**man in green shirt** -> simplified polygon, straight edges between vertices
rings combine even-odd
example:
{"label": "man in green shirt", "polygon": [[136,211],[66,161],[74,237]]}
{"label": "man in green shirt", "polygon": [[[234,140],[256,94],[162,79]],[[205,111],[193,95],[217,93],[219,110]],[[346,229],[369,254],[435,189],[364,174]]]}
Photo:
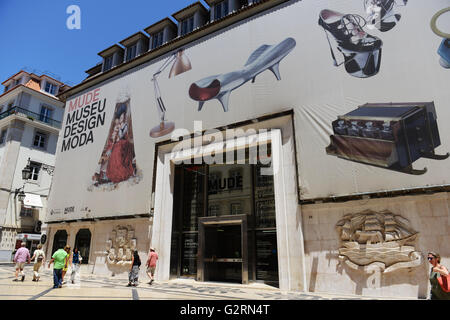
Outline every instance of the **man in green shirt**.
{"label": "man in green shirt", "polygon": [[67,260],[66,262],[67,253],[63,248],[59,248],[52,256],[52,258],[49,262],[48,267],[50,268],[51,263],[54,262],[53,275],[54,284],[53,288],[61,288],[62,286],[62,271],[65,266],[66,268]]}

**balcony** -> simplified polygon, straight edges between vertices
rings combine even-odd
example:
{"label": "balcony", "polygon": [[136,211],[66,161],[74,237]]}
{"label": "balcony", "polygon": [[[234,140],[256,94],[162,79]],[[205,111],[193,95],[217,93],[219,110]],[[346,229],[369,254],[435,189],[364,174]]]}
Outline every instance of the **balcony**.
{"label": "balcony", "polygon": [[33,121],[37,121],[44,124],[51,126],[58,129],[61,129],[61,121],[56,120],[37,113],[32,112],[26,109],[21,108],[16,106],[11,108],[4,112],[0,113],[0,120],[1,120],[11,115],[15,115],[26,118]]}

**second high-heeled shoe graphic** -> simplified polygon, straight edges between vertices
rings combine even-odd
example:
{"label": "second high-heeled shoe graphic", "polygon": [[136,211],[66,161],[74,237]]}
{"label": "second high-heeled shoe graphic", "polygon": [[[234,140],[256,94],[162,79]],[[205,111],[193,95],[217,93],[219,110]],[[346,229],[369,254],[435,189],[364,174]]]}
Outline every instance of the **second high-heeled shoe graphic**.
{"label": "second high-heeled shoe graphic", "polygon": [[[381,56],[383,43],[381,39],[368,33],[364,29],[365,26],[370,29],[377,29],[382,32],[390,31],[397,23],[400,19],[401,15],[395,12],[395,8],[399,6],[395,0],[365,0],[364,5],[367,15],[366,19],[357,14],[345,14],[328,9],[320,11],[318,23],[325,31],[334,65],[337,66],[344,64],[346,70],[350,75],[360,78],[366,78],[376,75],[379,71],[381,63]],[[343,55],[343,61],[339,62],[331,43],[335,41],[337,50]],[[407,0],[402,1],[406,6]]]}
{"label": "second high-heeled shoe graphic", "polygon": [[401,17],[401,13],[398,13],[397,8],[402,6],[406,6],[408,0],[399,0],[404,4],[399,4],[394,0],[364,0],[364,7],[367,15],[366,19],[369,29],[373,29],[375,28],[383,32],[391,30],[399,21]]}

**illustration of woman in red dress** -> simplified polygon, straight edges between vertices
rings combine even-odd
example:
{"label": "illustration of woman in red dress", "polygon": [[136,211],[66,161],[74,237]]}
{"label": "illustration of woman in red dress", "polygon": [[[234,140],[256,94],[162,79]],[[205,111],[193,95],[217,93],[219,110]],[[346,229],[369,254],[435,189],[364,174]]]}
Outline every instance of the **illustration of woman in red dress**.
{"label": "illustration of woman in red dress", "polygon": [[114,121],[118,120],[118,132],[111,137],[113,139],[111,151],[106,168],[106,175],[109,181],[116,183],[126,180],[135,175],[135,169],[133,166],[133,160],[135,156],[133,143],[131,143],[132,139],[131,129],[129,132],[128,117],[129,119],[128,112],[127,103],[121,103],[116,110]]}
{"label": "illustration of woman in red dress", "polygon": [[116,184],[136,177],[134,183],[138,183],[140,178],[135,161],[135,156],[130,108],[130,99],[117,103],[109,131],[108,137],[98,163],[98,167],[92,178],[93,186],[99,187],[101,185],[109,186],[115,188]]}

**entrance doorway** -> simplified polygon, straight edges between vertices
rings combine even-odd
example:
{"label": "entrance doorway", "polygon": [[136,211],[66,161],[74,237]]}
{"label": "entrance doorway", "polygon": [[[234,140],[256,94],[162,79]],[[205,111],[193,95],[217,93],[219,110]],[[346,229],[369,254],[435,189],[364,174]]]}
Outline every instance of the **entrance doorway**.
{"label": "entrance doorway", "polygon": [[247,219],[246,215],[241,215],[226,218],[206,217],[199,219],[199,265],[197,275],[198,280],[203,281],[236,282],[248,284],[248,258],[247,235]]}
{"label": "entrance doorway", "polygon": [[66,231],[64,230],[58,230],[55,234],[54,236],[52,252],[50,253],[52,254],[59,249],[64,247],[67,243],[67,238],[68,236]]}
{"label": "entrance doorway", "polygon": [[170,271],[171,278],[192,278],[201,281],[213,281],[242,283],[255,282],[262,282],[278,287],[278,263],[273,176],[262,174],[263,165],[255,164],[204,164],[198,165],[182,164],[175,166],[173,208]]}
{"label": "entrance doorway", "polygon": [[74,248],[77,247],[80,254],[81,254],[82,260],[81,264],[88,264],[89,260],[90,247],[91,237],[91,233],[89,229],[80,229],[76,235],[75,244]]}

